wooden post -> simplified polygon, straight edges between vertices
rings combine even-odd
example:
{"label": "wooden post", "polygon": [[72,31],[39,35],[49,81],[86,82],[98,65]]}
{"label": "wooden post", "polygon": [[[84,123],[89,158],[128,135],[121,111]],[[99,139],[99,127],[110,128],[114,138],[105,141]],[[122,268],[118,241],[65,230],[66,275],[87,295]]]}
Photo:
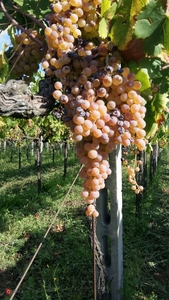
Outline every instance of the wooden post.
{"label": "wooden post", "polygon": [[38,195],[41,191],[41,148],[42,150],[41,145],[41,138],[38,138],[37,141],[37,177],[38,191]]}
{"label": "wooden post", "polygon": [[32,157],[34,154],[34,143],[35,145],[34,141],[32,141],[31,146],[31,153]]}
{"label": "wooden post", "polygon": [[21,144],[19,141],[19,145],[18,156],[18,168],[21,169],[21,165],[22,155],[21,148]]}
{"label": "wooden post", "polygon": [[3,150],[5,153],[7,145],[7,144],[6,140],[4,140],[3,145]]}
{"label": "wooden post", "polygon": [[123,274],[123,251],[122,228],[122,183],[121,160],[121,148],[118,144],[116,151],[110,154],[109,158],[110,166],[112,173],[106,181],[106,188],[100,192],[100,197],[96,201],[97,209],[99,212],[99,217],[97,218],[96,233],[100,249],[100,253],[96,254],[99,258],[102,254],[103,261],[102,266],[97,263],[97,284],[98,300],[104,299],[105,300],[122,300]]}
{"label": "wooden post", "polygon": [[68,144],[66,140],[64,143],[64,172],[63,177],[65,177],[67,173],[67,167],[68,153]]}

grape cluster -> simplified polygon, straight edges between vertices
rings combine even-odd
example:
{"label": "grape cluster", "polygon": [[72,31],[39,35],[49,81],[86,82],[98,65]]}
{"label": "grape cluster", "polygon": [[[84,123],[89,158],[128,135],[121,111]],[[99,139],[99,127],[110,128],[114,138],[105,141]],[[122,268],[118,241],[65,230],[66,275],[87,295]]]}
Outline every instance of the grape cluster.
{"label": "grape cluster", "polygon": [[[32,77],[33,73],[37,71],[39,66],[39,64],[42,59],[44,55],[44,51],[39,44],[33,41],[26,33],[22,32],[22,33],[15,35],[15,43],[14,54],[10,62],[12,66],[12,74],[16,77],[20,78],[24,77],[28,82],[31,77]],[[29,33],[34,37],[38,38],[39,40],[43,41],[43,38],[37,31],[32,29],[28,29]]]}
{"label": "grape cluster", "polygon": [[[99,20],[98,15],[98,11],[100,10],[101,0],[90,1],[82,0],[71,0],[69,1],[62,1],[52,4],[51,6],[53,13],[48,16],[48,20],[49,26],[45,28],[45,34],[47,43],[49,48],[45,58],[42,63],[43,68],[46,70],[47,75],[51,75],[52,71],[50,67],[51,66],[55,68],[61,67],[64,64],[63,59],[63,55],[69,51],[74,50],[76,40],[83,36],[84,40],[84,36],[89,39],[93,39],[97,35],[98,29]],[[91,54],[90,49],[86,49],[82,46],[79,50],[81,56]],[[58,59],[56,59],[56,55]]]}
{"label": "grape cluster", "polygon": [[[136,178],[136,172],[137,174],[140,170],[140,166],[142,165],[142,161],[140,160],[134,160],[130,161],[134,163],[134,166],[133,166],[129,164],[127,159],[123,158],[122,157],[122,162],[124,166],[126,166],[127,171],[128,175],[128,181],[131,185],[131,190],[134,191],[135,194],[138,194],[144,190],[143,186],[138,184]],[[133,152],[132,150],[131,152]]]}
{"label": "grape cluster", "polygon": [[[69,126],[73,134],[72,137],[76,144],[77,156],[80,162],[84,166],[79,175],[84,179],[82,195],[88,205],[93,204],[95,200],[99,197],[99,190],[104,188],[105,184],[105,180],[111,172],[108,161],[108,153],[110,153],[115,149],[117,144],[121,144],[124,146],[136,145],[139,150],[144,150],[146,144],[145,137],[146,133],[144,129],[145,125],[144,119],[146,110],[145,105],[145,101],[140,94],[141,83],[135,79],[135,75],[127,68],[121,69],[120,62],[117,51],[113,52],[111,44],[100,43],[98,47],[92,47],[91,42],[84,47],[91,47],[92,54],[81,57],[78,53],[78,49],[69,53],[64,57],[69,58],[69,62],[56,70],[56,76],[59,80],[55,82],[54,86],[56,90],[53,93],[53,97],[62,104],[65,108],[63,120],[67,126]],[[88,210],[92,206],[87,206],[87,214],[89,214]],[[91,214],[97,215],[96,210]]]}
{"label": "grape cluster", "polygon": [[[130,71],[127,67],[121,68],[121,58],[119,52],[112,42],[98,42],[97,46],[90,40],[85,40],[86,32],[90,32],[90,37],[93,38],[93,28],[97,29],[98,23],[98,16],[96,12],[100,7],[101,1],[72,0],[53,3],[52,6],[54,13],[49,16],[49,25],[45,30],[46,39],[48,44],[48,51],[41,64],[45,70],[47,76],[54,76],[55,79],[53,96],[57,103],[59,102],[64,108],[62,119],[72,132],[72,138],[76,143],[76,152],[79,160],[83,167],[80,173],[80,177],[83,178],[83,189],[81,194],[87,204],[86,215],[97,217],[98,213],[95,208],[95,201],[99,196],[99,191],[105,187],[105,180],[112,173],[108,161],[108,155],[115,149],[117,144],[121,144],[125,147],[135,145],[140,151],[145,149],[146,143],[145,137],[146,133],[144,129],[146,124],[144,120],[146,111],[144,98],[140,94],[141,84]],[[94,27],[91,26],[89,20],[94,22]]]}

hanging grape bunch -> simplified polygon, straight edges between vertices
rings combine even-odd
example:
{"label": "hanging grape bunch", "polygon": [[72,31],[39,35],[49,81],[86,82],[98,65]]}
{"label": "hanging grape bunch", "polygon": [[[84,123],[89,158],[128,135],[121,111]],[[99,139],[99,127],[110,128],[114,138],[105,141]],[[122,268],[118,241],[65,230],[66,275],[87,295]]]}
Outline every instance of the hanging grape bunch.
{"label": "hanging grape bunch", "polygon": [[[39,62],[40,62],[44,55],[44,50],[39,44],[35,42],[24,32],[15,35],[15,45],[14,54],[10,62],[12,66],[12,70],[11,73],[19,78],[20,78],[24,77],[25,81],[29,82],[30,81],[33,74],[33,73],[37,71]],[[32,29],[28,29],[29,34],[41,41],[43,41],[44,38],[37,31]]]}
{"label": "hanging grape bunch", "polygon": [[[126,147],[134,144],[140,151],[145,149],[146,144],[145,137],[146,133],[144,129],[146,125],[144,119],[146,111],[145,104],[146,102],[140,94],[141,83],[135,79],[135,74],[131,73],[128,67],[121,68],[121,58],[119,53],[112,43],[107,41],[99,41],[96,46],[87,36],[91,38],[96,35],[99,20],[97,12],[100,8],[101,1],[94,1],[90,2],[78,0],[55,2],[52,6],[54,13],[49,16],[49,25],[45,30],[46,39],[48,44],[48,51],[42,63],[47,75],[54,75],[56,79],[54,87],[53,97],[64,106],[63,122],[72,130],[72,137],[76,144],[76,150],[78,159],[83,166],[80,175],[83,179],[83,190],[81,194],[87,204],[86,214],[97,217],[98,213],[95,209],[94,203],[99,196],[99,191],[105,187],[105,180],[111,172],[108,160],[108,154],[115,150],[117,143]],[[136,190],[140,192],[142,188]]]}

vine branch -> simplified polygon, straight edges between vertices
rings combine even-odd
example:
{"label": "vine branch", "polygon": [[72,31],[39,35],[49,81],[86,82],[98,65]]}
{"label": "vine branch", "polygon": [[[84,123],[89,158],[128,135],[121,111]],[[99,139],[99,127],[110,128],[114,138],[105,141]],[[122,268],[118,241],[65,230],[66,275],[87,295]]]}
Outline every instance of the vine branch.
{"label": "vine branch", "polygon": [[2,11],[9,20],[11,21],[12,25],[14,25],[23,32],[25,32],[34,42],[39,44],[42,48],[46,48],[45,44],[35,37],[30,33],[21,25],[14,19],[10,16],[12,15],[9,15],[4,5],[3,0],[0,0],[0,6]]}
{"label": "vine branch", "polygon": [[[44,30],[46,26],[44,25],[42,21],[39,20],[30,14],[26,12],[23,12],[25,13],[21,13],[30,19],[40,27]],[[15,10],[19,11],[19,9],[16,5],[12,5]]]}

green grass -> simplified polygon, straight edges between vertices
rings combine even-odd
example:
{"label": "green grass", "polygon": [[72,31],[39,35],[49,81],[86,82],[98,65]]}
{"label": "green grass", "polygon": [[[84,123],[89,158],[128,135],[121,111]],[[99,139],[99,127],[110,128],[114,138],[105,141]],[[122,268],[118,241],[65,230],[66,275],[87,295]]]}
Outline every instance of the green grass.
{"label": "green grass", "polygon": [[124,300],[139,299],[151,300],[155,299],[164,300],[169,300],[169,273],[168,269],[169,265],[169,238],[168,234],[169,226],[169,175],[169,150],[167,149],[162,151],[161,159],[156,172],[154,176],[152,184],[149,183],[148,188],[142,200],[142,213],[139,219],[135,219],[135,199],[127,190],[126,184],[124,182],[124,206],[123,210],[124,216]]}
{"label": "green grass", "polygon": [[[46,231],[62,202],[80,167],[75,158],[74,152],[71,150],[68,157],[68,167],[66,179],[63,176],[63,153],[61,154],[56,152],[56,161],[53,165],[51,153],[44,151],[43,155],[42,172],[42,191],[38,196],[37,189],[37,174],[34,157],[30,157],[29,161],[26,160],[25,152],[23,150],[22,165],[20,171],[18,168],[18,155],[16,151],[11,164],[10,159],[10,149],[6,152],[1,152],[0,193],[1,197],[0,204],[0,297],[5,300],[4,290],[8,287],[14,289],[19,281],[32,257],[43,238]],[[88,299],[92,299],[93,292],[92,273],[92,256],[91,249],[88,237],[88,229],[86,220],[83,209],[84,204],[80,196],[81,182],[78,178],[70,194],[67,198],[45,241],[20,288],[14,299],[30,300],[55,299],[75,299],[75,294],[77,300]]]}
{"label": "green grass", "polygon": [[[22,161],[20,171],[18,167],[18,149],[14,149],[12,163],[11,159],[11,150],[9,146],[6,152],[0,151],[0,278],[0,299],[10,299],[3,293],[7,287],[14,290],[34,254],[63,200],[80,167],[75,157],[73,149],[69,150],[67,176],[63,178],[63,153],[56,149],[54,164],[52,160],[52,153],[44,149],[42,164],[42,191],[38,195],[37,172],[35,164],[35,157],[29,153],[29,161],[26,156],[26,149],[22,149]],[[124,252],[124,285],[123,292],[124,300],[156,300],[169,300],[169,238],[168,234],[169,230],[169,151],[164,150],[152,183],[148,188],[142,202],[142,214],[138,220],[135,216],[135,196],[131,190],[124,171],[123,179]],[[84,201],[80,198],[81,180],[78,179],[63,206],[29,271],[14,298],[16,300],[93,300],[93,278],[92,253],[88,235],[88,226],[84,211]]]}

